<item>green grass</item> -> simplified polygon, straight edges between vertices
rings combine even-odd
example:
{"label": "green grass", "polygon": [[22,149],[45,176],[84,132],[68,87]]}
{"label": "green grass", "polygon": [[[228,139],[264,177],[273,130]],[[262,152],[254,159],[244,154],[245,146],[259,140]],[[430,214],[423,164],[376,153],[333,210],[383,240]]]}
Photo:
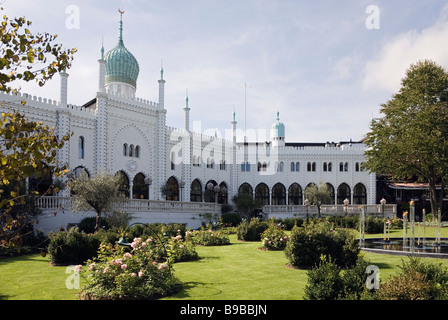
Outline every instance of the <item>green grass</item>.
{"label": "green grass", "polygon": [[[258,250],[262,242],[243,242],[237,241],[236,235],[230,235],[231,245],[226,246],[208,247],[196,247],[197,251],[201,259],[196,261],[179,263],[174,264],[174,273],[184,284],[182,290],[175,295],[165,298],[165,300],[297,300],[303,299],[304,288],[307,283],[307,271],[295,269],[286,268],[287,260],[283,251],[264,251]],[[49,264],[48,256],[44,258],[37,254],[32,254],[14,258],[0,259],[0,299],[23,300],[70,300],[77,299],[77,289],[67,289],[66,284],[67,276],[66,267],[56,267]],[[380,268],[380,276],[382,281],[399,271],[398,265],[407,257],[378,254],[366,253],[365,258]],[[448,259],[428,259],[434,262],[440,261],[444,266],[448,267]],[[399,237],[403,234],[398,230],[394,236]],[[448,232],[448,228],[444,228],[442,236]],[[81,288],[85,280],[81,279]]]}

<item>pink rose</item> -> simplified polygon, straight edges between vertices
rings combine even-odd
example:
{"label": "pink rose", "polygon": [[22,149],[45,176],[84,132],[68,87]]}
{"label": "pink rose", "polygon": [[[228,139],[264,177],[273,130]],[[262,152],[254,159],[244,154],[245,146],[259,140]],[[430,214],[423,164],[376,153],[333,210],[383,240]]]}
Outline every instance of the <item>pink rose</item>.
{"label": "pink rose", "polygon": [[127,265],[126,264],[122,264],[121,267],[121,269],[125,270],[126,268],[127,270]]}

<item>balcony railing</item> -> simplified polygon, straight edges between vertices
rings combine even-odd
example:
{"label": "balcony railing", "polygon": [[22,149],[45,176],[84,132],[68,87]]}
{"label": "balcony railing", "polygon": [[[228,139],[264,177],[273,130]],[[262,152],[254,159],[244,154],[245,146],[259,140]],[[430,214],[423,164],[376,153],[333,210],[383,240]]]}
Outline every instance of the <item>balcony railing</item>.
{"label": "balcony railing", "polygon": [[[263,207],[263,212],[268,214],[279,213],[285,213],[301,215],[310,214],[317,214],[318,210],[317,206],[293,205],[268,205]],[[361,210],[360,205],[322,205],[320,210],[322,215],[335,215],[354,214],[358,214]],[[372,213],[382,215],[384,210],[385,215],[397,214],[397,206],[394,204],[385,204],[383,209],[383,205],[377,204],[373,205],[363,205],[366,213]]]}
{"label": "balcony railing", "polygon": [[[138,199],[115,199],[115,209],[127,212],[174,212],[197,213],[210,213],[216,211],[217,212],[221,212],[221,205],[213,203],[194,202],[162,201]],[[70,210],[72,207],[72,198],[70,197],[44,196],[46,197],[41,197],[36,200],[36,205],[41,209],[55,210],[59,209]]]}

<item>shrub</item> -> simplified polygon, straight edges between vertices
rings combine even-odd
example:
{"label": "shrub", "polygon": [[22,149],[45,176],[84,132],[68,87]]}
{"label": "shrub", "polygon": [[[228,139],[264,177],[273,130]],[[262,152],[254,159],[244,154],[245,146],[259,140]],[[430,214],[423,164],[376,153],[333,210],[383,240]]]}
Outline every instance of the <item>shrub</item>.
{"label": "shrub", "polygon": [[367,217],[365,220],[365,232],[370,233],[382,233],[384,230],[384,219],[382,218]]}
{"label": "shrub", "polygon": [[179,236],[173,237],[172,236],[167,245],[168,251],[168,257],[172,263],[177,262],[192,261],[198,259],[198,255],[195,249],[193,242],[188,240],[183,240],[181,235],[177,235]]}
{"label": "shrub", "polygon": [[230,244],[230,240],[228,236],[220,231],[206,230],[202,228],[201,230],[196,230],[191,232],[187,232],[187,237],[185,238],[191,240],[195,244],[206,246],[213,246],[228,245]]}
{"label": "shrub", "polygon": [[[87,217],[82,219],[78,225],[78,227],[79,231],[87,233],[94,233],[95,231],[96,221],[96,217]],[[100,226],[104,229],[108,229],[109,227],[108,223],[106,218],[102,217],[100,217]]]}
{"label": "shrub", "polygon": [[401,270],[400,274],[385,282],[380,288],[378,295],[380,299],[387,300],[444,300],[448,299],[448,269],[444,267],[440,263],[422,262],[420,258],[410,257],[408,262],[402,261]]}
{"label": "shrub", "polygon": [[304,299],[311,300],[338,300],[342,299],[357,300],[363,299],[370,296],[365,284],[367,278],[366,269],[369,264],[369,262],[360,257],[358,258],[355,266],[351,269],[343,270],[330,258],[322,256],[319,265],[311,269],[307,273],[308,277],[308,281],[304,291]]}
{"label": "shrub", "polygon": [[240,214],[238,213],[226,213],[221,215],[221,221],[224,226],[227,227],[232,226],[230,227],[235,227],[239,225],[241,223],[242,219]]}
{"label": "shrub", "polygon": [[329,222],[316,221],[312,221],[302,227],[298,227],[294,228],[285,249],[286,256],[291,264],[296,267],[310,268],[318,264],[321,256],[331,257],[332,261],[339,266],[344,267],[352,267],[356,262],[359,252],[358,244],[354,234],[347,230],[340,230],[336,231],[331,228]]}
{"label": "shrub", "polygon": [[299,227],[303,225],[303,219],[301,218],[286,218],[282,220],[283,229],[288,231],[292,230],[294,226],[298,226]]}
{"label": "shrub", "polygon": [[173,274],[169,261],[161,263],[152,260],[149,251],[149,246],[145,246],[142,241],[134,243],[131,252],[125,252],[124,248],[107,244],[101,244],[98,257],[87,262],[88,269],[87,284],[80,294],[81,299],[97,300],[136,299],[153,299],[170,295],[179,291],[181,287],[181,283]]}
{"label": "shrub", "polygon": [[339,295],[342,290],[343,286],[342,280],[340,276],[340,269],[332,260],[326,261],[325,257],[322,257],[320,264],[316,267],[308,271],[308,283],[305,287],[304,294],[305,294],[304,299],[311,300],[333,300],[337,299]]}
{"label": "shrub", "polygon": [[238,240],[251,241],[260,241],[261,239],[261,234],[268,228],[268,224],[266,222],[262,221],[261,221],[257,218],[252,218],[249,224],[246,219],[245,221],[244,221],[238,226],[237,231],[237,236]]}
{"label": "shrub", "polygon": [[92,234],[88,234],[81,232],[76,228],[72,228],[67,231],[60,231],[56,233],[52,232],[48,235],[50,240],[48,247],[48,252],[51,263],[58,265],[63,265],[80,264],[87,260],[96,256],[98,248],[101,242],[100,237]]}
{"label": "shrub", "polygon": [[267,229],[263,232],[261,236],[262,242],[262,248],[269,250],[284,250],[284,249],[289,238],[283,230],[272,220]]}

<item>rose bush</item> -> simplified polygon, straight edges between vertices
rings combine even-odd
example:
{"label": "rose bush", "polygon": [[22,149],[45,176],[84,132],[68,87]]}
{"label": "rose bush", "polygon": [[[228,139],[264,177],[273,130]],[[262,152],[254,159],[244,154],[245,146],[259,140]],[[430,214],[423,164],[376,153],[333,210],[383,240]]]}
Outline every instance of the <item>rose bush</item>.
{"label": "rose bush", "polygon": [[87,267],[86,275],[87,284],[80,294],[81,299],[95,300],[138,299],[153,299],[173,294],[179,291],[181,287],[181,283],[173,274],[170,260],[162,262],[154,260],[152,250],[150,244],[153,240],[151,239],[143,240],[139,238],[135,238],[131,246],[132,250],[129,253],[125,248],[115,245],[102,243],[99,248],[98,257],[87,261],[86,267]]}

